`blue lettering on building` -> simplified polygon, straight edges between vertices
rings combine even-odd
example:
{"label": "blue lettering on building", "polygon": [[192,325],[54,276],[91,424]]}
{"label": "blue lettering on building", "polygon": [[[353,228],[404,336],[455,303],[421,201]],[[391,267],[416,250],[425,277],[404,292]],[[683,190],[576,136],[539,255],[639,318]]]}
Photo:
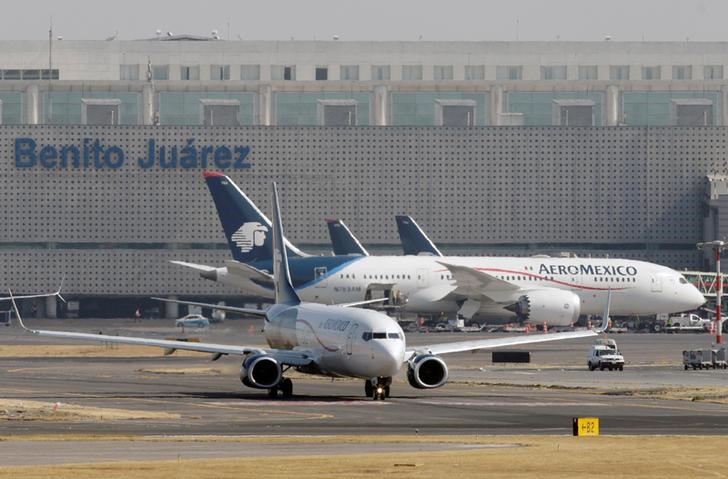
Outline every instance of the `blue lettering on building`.
{"label": "blue lettering on building", "polygon": [[[15,168],[72,169],[118,169],[124,166],[128,155],[122,146],[105,144],[101,139],[84,138],[81,144],[41,144],[31,137],[16,137],[14,148]],[[146,154],[138,159],[135,165],[142,169],[205,169],[212,168],[217,170],[238,169],[250,169],[252,165],[249,160],[250,147],[242,145],[197,145],[195,138],[189,138],[181,145],[171,145],[159,144],[155,138],[149,138],[146,145]]]}

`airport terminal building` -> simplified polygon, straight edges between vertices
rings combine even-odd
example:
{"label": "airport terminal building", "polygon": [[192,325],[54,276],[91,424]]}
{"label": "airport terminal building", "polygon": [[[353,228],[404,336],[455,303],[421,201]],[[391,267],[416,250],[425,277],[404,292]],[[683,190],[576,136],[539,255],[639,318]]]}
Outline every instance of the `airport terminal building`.
{"label": "airport terminal building", "polygon": [[410,213],[446,254],[523,255],[569,253],[642,259],[682,269],[701,269],[709,266],[694,244],[728,236],[728,43],[682,42],[457,42],[227,41],[184,35],[137,41],[0,41],[0,172],[5,215],[0,240],[3,287],[23,292],[52,291],[65,276],[65,295],[80,302],[80,315],[131,314],[143,297],[161,295],[231,300],[237,291],[200,279],[194,272],[169,264],[173,259],[220,266],[230,255],[201,171],[214,170],[229,174],[264,211],[268,211],[270,182],[279,181],[287,236],[308,253],[330,254],[324,217],[341,217],[373,254],[400,254],[394,214]]}

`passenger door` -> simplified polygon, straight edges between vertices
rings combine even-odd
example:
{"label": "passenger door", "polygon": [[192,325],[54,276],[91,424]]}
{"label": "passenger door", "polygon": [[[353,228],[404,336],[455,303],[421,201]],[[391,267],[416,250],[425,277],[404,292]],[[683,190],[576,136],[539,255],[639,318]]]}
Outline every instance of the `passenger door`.
{"label": "passenger door", "polygon": [[351,355],[353,351],[353,344],[356,333],[358,329],[358,323],[354,323],[351,327],[347,336],[346,345],[346,352],[347,356]]}

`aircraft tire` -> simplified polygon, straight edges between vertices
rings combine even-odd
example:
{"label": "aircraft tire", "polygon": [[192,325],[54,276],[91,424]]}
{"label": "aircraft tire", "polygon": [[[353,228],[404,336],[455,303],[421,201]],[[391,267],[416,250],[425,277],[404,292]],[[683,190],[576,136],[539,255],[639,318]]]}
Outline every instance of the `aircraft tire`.
{"label": "aircraft tire", "polygon": [[271,388],[268,391],[268,397],[271,398],[276,398],[278,393],[278,387],[276,386]]}
{"label": "aircraft tire", "polygon": [[382,399],[391,397],[390,396],[390,386],[385,386],[384,391],[384,398],[382,398]]}
{"label": "aircraft tire", "polygon": [[282,380],[280,388],[281,388],[282,394],[283,399],[290,399],[293,395],[293,386],[292,381],[290,378],[286,378]]}
{"label": "aircraft tire", "polygon": [[373,397],[374,391],[374,389],[370,380],[366,380],[365,383],[364,387],[365,391],[365,396],[368,397]]}

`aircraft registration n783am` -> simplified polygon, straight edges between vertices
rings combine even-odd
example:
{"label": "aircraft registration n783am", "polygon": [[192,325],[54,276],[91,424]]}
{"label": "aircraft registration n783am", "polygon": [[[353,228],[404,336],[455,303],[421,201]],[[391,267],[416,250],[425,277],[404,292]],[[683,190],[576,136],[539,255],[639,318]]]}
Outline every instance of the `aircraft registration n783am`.
{"label": "aircraft registration n783am", "polygon": [[[246,386],[268,390],[271,397],[281,392],[284,397],[291,397],[293,389],[292,381],[283,375],[290,367],[300,372],[337,377],[351,377],[364,379],[364,391],[367,396],[381,400],[389,396],[392,378],[406,364],[408,381],[413,387],[425,389],[443,386],[448,379],[448,368],[440,355],[448,353],[595,336],[597,332],[589,330],[540,334],[435,344],[407,349],[404,333],[396,321],[381,312],[363,309],[301,302],[291,283],[286,249],[284,245],[276,188],[274,183],[272,197],[273,208],[272,241],[273,258],[272,262],[275,302],[268,310],[260,310],[176,301],[235,312],[259,315],[265,318],[264,335],[270,347],[266,348],[103,335],[71,332],[28,329],[23,323],[14,300],[13,306],[21,326],[35,335],[60,338],[162,347],[171,350],[179,349],[212,353],[215,360],[222,355],[237,355],[243,357],[240,373],[241,380]],[[604,315],[608,318],[609,302],[608,295]]]}
{"label": "aircraft registration n783am", "polygon": [[[705,302],[704,296],[679,273],[669,268],[648,262],[622,259],[594,258],[387,256],[308,256],[287,242],[293,284],[302,300],[327,304],[349,303],[370,299],[375,291],[398,292],[405,311],[420,314],[458,314],[467,319],[483,316],[515,316],[518,320],[554,326],[567,326],[576,321],[580,314],[601,314],[609,290],[613,295],[611,309],[613,315],[640,315],[681,312],[696,309]],[[269,235],[271,223],[230,178],[219,173],[205,172],[205,178],[215,203],[234,261],[227,261],[225,268],[174,261],[179,264],[198,270],[202,277],[236,286],[247,294],[268,298],[273,295],[270,280],[272,249]]]}

